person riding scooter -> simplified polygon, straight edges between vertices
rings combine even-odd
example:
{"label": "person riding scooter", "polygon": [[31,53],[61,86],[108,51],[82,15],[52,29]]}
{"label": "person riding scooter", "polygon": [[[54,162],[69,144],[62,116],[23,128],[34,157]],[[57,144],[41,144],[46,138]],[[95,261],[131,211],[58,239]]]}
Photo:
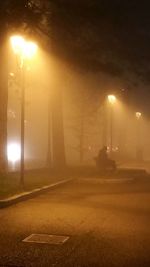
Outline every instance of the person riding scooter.
{"label": "person riding scooter", "polygon": [[105,146],[100,150],[99,151],[98,155],[95,159],[97,167],[104,170],[109,169],[116,170],[116,164],[114,160],[108,158],[107,150],[107,146]]}

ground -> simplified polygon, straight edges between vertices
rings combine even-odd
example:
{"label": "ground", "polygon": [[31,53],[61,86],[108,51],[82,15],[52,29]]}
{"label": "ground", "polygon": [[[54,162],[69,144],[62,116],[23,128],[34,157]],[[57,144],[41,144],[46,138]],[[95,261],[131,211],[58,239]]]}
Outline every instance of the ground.
{"label": "ground", "polygon": [[[10,207],[0,210],[0,235],[1,239],[0,244],[0,266],[45,266],[92,267],[103,266],[101,267],[113,266],[118,267],[122,266],[143,267],[150,267],[150,231],[149,227],[150,215],[150,182],[142,181],[123,182],[123,183],[114,182],[107,183],[87,178],[89,179],[75,179],[75,180],[32,199],[22,202]],[[27,243],[21,241],[32,233],[64,235],[71,237],[68,241],[62,245],[54,245]]]}

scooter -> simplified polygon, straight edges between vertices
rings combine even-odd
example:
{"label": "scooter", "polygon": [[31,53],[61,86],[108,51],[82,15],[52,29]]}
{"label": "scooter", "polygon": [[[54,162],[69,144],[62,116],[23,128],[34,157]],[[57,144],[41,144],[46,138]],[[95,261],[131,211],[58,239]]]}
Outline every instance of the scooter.
{"label": "scooter", "polygon": [[108,159],[104,161],[99,161],[101,160],[97,157],[95,157],[94,160],[96,164],[96,167],[100,170],[110,170],[115,171],[117,169],[115,160],[109,159]]}

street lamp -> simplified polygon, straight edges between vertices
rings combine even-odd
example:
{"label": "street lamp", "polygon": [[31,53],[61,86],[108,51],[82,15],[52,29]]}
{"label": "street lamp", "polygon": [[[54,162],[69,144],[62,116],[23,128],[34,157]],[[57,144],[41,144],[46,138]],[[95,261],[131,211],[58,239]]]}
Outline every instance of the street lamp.
{"label": "street lamp", "polygon": [[135,114],[138,121],[140,119],[142,115],[141,112],[136,112]]}
{"label": "street lamp", "polygon": [[108,95],[107,99],[108,97],[108,101],[110,104],[110,153],[112,153],[113,143],[113,107],[116,101],[116,96],[114,95]]}
{"label": "street lamp", "polygon": [[24,186],[24,145],[25,129],[24,125],[25,117],[25,64],[26,60],[30,59],[36,54],[38,46],[33,42],[29,41],[26,41],[23,37],[19,35],[15,35],[10,38],[11,45],[14,53],[19,56],[20,60],[21,78],[22,82],[21,91],[21,147],[20,172],[20,182],[21,186]]}
{"label": "street lamp", "polygon": [[8,161],[12,163],[13,171],[15,168],[15,164],[19,159],[20,161],[20,145],[17,143],[9,143],[7,146],[7,151]]}
{"label": "street lamp", "polygon": [[141,132],[140,126],[141,122],[142,114],[141,112],[136,112],[135,114],[137,122],[136,133],[136,159],[138,160],[142,160],[143,156],[142,155],[141,140],[141,135],[140,130]]}
{"label": "street lamp", "polygon": [[116,97],[113,95],[108,95],[108,99],[109,103],[113,105],[116,101]]}

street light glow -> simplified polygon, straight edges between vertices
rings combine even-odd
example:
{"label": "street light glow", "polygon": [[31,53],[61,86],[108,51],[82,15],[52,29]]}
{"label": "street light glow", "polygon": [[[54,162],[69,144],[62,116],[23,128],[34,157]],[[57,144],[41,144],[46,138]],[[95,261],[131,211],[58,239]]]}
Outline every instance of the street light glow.
{"label": "street light glow", "polygon": [[113,95],[108,95],[108,99],[109,103],[114,104],[116,101],[116,97]]}
{"label": "street light glow", "polygon": [[12,48],[15,54],[22,55],[23,51],[23,49],[25,41],[23,37],[18,35],[14,35],[16,36],[11,36],[10,39],[10,43],[11,41]]}
{"label": "street light glow", "polygon": [[14,77],[16,75],[12,72],[11,72],[8,74],[12,77]]}
{"label": "street light glow", "polygon": [[37,45],[37,44],[31,41],[27,41],[21,36],[17,35],[10,37],[10,43],[11,41],[12,48],[15,54],[19,55],[24,58],[30,59],[31,58],[36,54],[38,46]]}
{"label": "street light glow", "polygon": [[33,42],[29,41],[24,43],[23,53],[24,57],[28,58],[29,60],[31,58],[36,54],[38,46],[37,48],[37,44],[36,44]]}
{"label": "street light glow", "polygon": [[140,119],[141,115],[142,116],[141,112],[136,112],[136,114],[135,114],[137,119]]}
{"label": "street light glow", "polygon": [[20,145],[16,143],[10,143],[9,145],[8,143],[7,149],[7,153],[8,161],[12,162],[13,163],[14,163],[19,160],[20,160],[21,152]]}

